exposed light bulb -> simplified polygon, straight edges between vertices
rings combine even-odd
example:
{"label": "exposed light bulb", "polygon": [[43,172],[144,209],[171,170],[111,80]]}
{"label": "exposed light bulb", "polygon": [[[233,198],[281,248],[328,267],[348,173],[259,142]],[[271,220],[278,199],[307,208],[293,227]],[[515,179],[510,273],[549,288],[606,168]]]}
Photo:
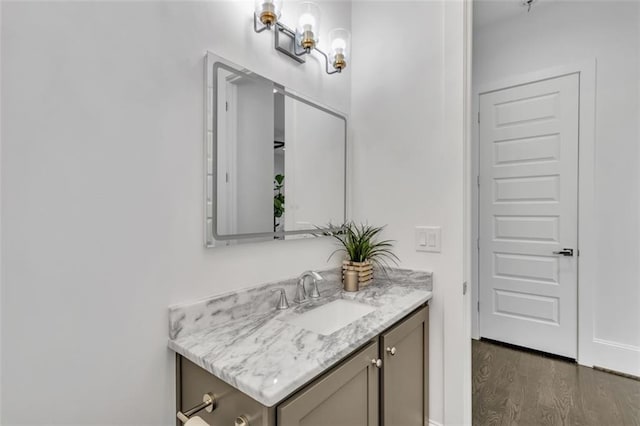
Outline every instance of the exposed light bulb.
{"label": "exposed light bulb", "polygon": [[350,34],[348,30],[340,28],[336,28],[329,32],[329,37],[331,41],[331,50],[329,54],[330,61],[335,70],[340,72],[347,67],[348,59],[350,48]]}
{"label": "exposed light bulb", "polygon": [[313,31],[315,28],[316,24],[316,20],[314,16],[310,13],[305,13],[300,16],[299,21],[299,25],[301,30],[304,31]]}
{"label": "exposed light bulb", "polygon": [[332,41],[331,48],[331,50],[335,52],[336,53],[343,53],[346,48],[346,41],[341,38],[337,38]]}
{"label": "exposed light bulb", "polygon": [[296,30],[299,40],[299,44],[308,54],[313,49],[314,49],[318,41],[318,36],[320,24],[320,10],[317,4],[312,2],[301,2],[299,8],[300,14],[298,20],[298,26]]}

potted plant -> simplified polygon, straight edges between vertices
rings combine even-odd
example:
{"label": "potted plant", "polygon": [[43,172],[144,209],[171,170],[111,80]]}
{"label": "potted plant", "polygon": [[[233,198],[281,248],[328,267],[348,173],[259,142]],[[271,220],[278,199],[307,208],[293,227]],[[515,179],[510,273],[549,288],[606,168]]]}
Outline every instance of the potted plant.
{"label": "potted plant", "polygon": [[[325,233],[338,240],[342,247],[333,252],[329,258],[338,252],[344,252],[346,255],[342,265],[343,273],[343,281],[346,284],[345,278],[350,271],[355,271],[357,275],[358,288],[368,285],[373,279],[373,271],[374,265],[384,271],[389,267],[389,263],[398,264],[399,258],[392,252],[393,240],[379,240],[379,234],[383,231],[384,226],[379,227],[363,224],[357,224],[353,222],[348,222],[336,231]],[[336,229],[330,226],[329,229]]]}
{"label": "potted plant", "polygon": [[279,219],[283,216],[285,209],[285,197],[283,193],[284,183],[284,175],[280,174],[276,174],[274,178],[274,232],[277,232],[280,225]]}

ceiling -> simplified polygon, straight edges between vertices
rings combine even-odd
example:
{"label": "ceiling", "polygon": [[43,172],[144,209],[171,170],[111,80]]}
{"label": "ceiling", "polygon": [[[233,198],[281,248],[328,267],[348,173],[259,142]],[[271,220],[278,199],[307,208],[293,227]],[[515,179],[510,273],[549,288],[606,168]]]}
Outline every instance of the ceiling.
{"label": "ceiling", "polygon": [[[522,4],[522,0],[473,0],[474,7],[473,11],[474,27],[478,28],[506,19],[520,15],[527,14],[527,7]],[[535,9],[557,0],[536,0],[533,5],[530,13],[534,13]]]}

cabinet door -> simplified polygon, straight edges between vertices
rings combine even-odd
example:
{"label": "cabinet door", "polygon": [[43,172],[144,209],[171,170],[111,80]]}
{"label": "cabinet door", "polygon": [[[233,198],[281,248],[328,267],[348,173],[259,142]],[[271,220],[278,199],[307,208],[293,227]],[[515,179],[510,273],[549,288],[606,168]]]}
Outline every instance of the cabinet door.
{"label": "cabinet door", "polygon": [[290,398],[277,408],[277,423],[281,426],[377,426],[379,422],[379,369],[371,361],[378,359],[379,347],[377,342],[373,342],[355,355],[345,361],[332,371]]}
{"label": "cabinet door", "polygon": [[398,425],[409,426],[428,425],[428,306],[423,308],[381,336],[381,351],[383,360],[382,383],[382,423],[386,426],[393,426]]}

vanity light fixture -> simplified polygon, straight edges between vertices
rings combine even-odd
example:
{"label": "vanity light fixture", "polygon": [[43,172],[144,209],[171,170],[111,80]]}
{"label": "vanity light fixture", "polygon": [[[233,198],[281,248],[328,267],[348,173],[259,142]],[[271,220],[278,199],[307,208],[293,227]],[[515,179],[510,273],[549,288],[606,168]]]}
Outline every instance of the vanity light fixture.
{"label": "vanity light fixture", "polygon": [[300,63],[306,62],[304,57],[314,51],[320,54],[325,59],[325,69],[328,74],[340,73],[347,67],[350,51],[350,33],[346,29],[340,28],[332,30],[329,34],[330,44],[330,50],[329,54],[318,48],[320,21],[320,9],[316,3],[305,1],[299,4],[300,10],[297,27],[293,29],[279,21],[282,7],[282,0],[255,0],[256,5],[254,15],[254,32],[260,33],[266,30],[274,29],[274,48]]}
{"label": "vanity light fixture", "polygon": [[282,4],[281,0],[255,0],[255,16],[257,20],[259,20],[263,27],[260,31],[256,30],[256,32],[261,32],[266,29],[270,29],[274,24],[276,24],[280,17]]}

